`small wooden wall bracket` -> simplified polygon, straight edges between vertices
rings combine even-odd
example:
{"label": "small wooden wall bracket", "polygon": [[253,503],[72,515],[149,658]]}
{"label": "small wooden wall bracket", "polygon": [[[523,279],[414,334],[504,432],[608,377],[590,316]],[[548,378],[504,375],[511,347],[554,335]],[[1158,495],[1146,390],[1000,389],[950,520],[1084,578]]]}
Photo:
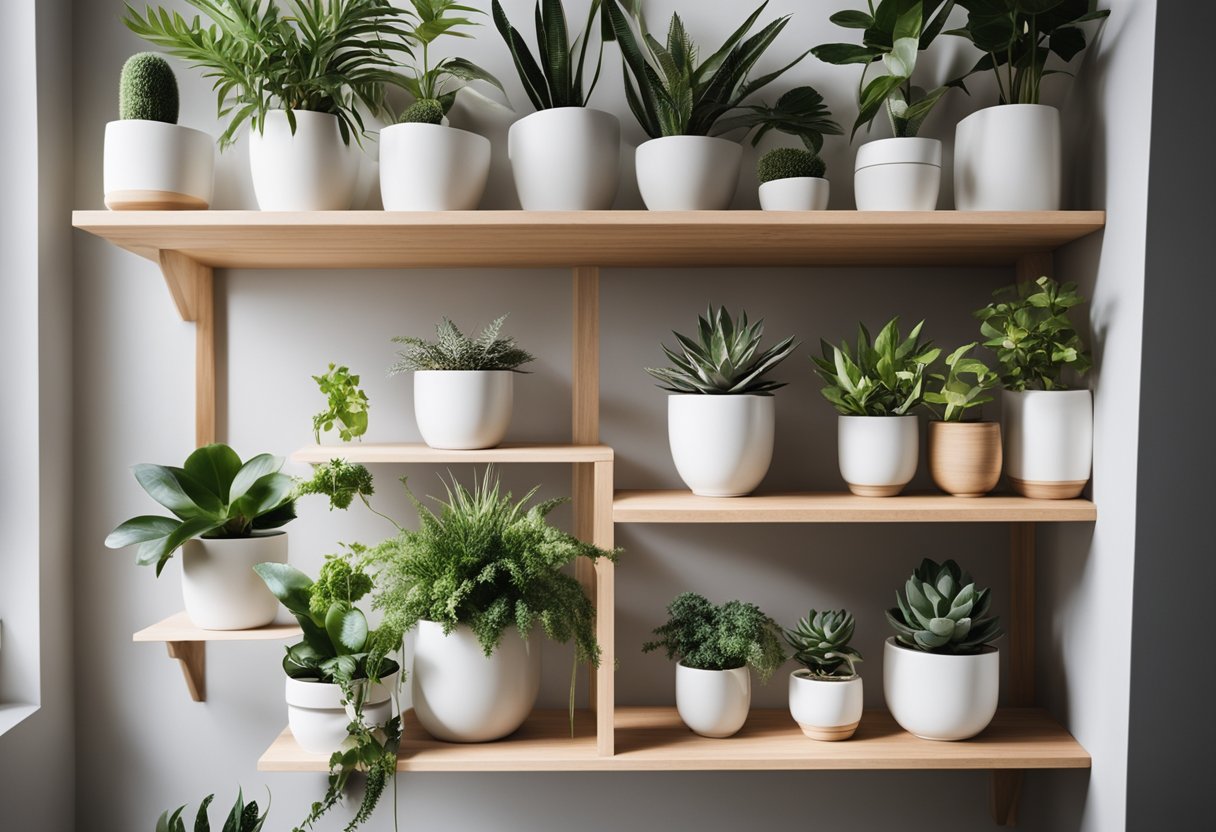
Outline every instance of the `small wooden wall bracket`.
{"label": "small wooden wall bracket", "polygon": [[179,661],[188,690],[193,701],[202,702],[206,700],[206,680],[205,673],[206,643],[201,641],[168,641],[166,645],[170,657]]}
{"label": "small wooden wall bracket", "polygon": [[177,251],[163,250],[159,252],[159,264],[167,286],[183,321],[194,323],[196,331],[196,445],[201,446],[216,442],[216,351],[215,338],[213,269]]}

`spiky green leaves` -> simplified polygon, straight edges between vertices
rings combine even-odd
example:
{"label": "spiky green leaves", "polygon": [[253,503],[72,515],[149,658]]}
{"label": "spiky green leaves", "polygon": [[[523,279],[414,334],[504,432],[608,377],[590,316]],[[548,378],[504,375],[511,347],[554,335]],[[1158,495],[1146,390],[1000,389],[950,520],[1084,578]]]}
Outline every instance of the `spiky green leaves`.
{"label": "spiky green leaves", "polygon": [[811,609],[806,617],[801,619],[796,627],[785,631],[785,639],[793,651],[793,659],[804,666],[811,674],[818,677],[846,679],[856,676],[855,663],[862,661],[861,654],[849,644],[854,632],[855,624],[853,615],[846,610],[826,610],[821,612]]}
{"label": "spiky green leaves", "polygon": [[124,63],[120,78],[119,101],[120,120],[148,120],[177,124],[179,109],[179,92],[174,72],[166,60],[156,53],[146,52],[133,55]]}
{"label": "spiky green leaves", "polygon": [[519,347],[512,337],[500,338],[499,333],[507,316],[505,315],[490,323],[476,340],[468,338],[446,317],[436,326],[437,340],[432,343],[416,337],[404,336],[394,337],[393,342],[406,346],[399,354],[399,360],[389,368],[389,375],[421,370],[508,370],[517,371],[520,366],[534,360],[533,356]]}
{"label": "spiky green leaves", "polygon": [[415,102],[406,108],[398,119],[398,123],[417,123],[437,125],[441,124],[445,114],[443,104],[435,99],[422,99]]}
{"label": "spiky green leaves", "polygon": [[940,564],[926,558],[907,581],[903,592],[897,592],[897,606],[888,610],[885,616],[896,632],[896,640],[903,646],[928,652],[961,655],[975,654],[1002,635],[999,619],[986,617],[990,602],[989,589],[978,589],[970,575],[962,570],[953,559]]}
{"label": "spiky green leaves", "polygon": [[[239,789],[236,801],[230,810],[223,826],[223,832],[261,832],[269,810],[259,815],[259,805],[254,801],[244,802],[242,793]],[[159,818],[156,825],[156,832],[186,832],[186,827],[182,815],[186,807],[182,805],[171,813],[167,809]],[[210,794],[202,801],[195,817],[194,832],[211,832],[211,827],[208,810],[214,798],[214,794]]]}
{"label": "spiky green leaves", "polygon": [[428,47],[441,37],[472,38],[468,30],[481,24],[470,16],[485,14],[482,10],[462,3],[458,0],[410,0],[412,11],[406,12],[414,18],[414,25],[408,29],[406,38],[412,49],[413,64],[405,68],[402,84],[416,101],[438,101],[444,115],[449,111],[460,88],[471,82],[480,81],[490,84],[501,92],[503,88],[497,78],[483,68],[463,58],[450,56],[431,63],[432,52]]}
{"label": "spiky green leaves", "polygon": [[1082,376],[1091,367],[1091,357],[1069,316],[1069,310],[1086,301],[1077,292],[1076,283],[1060,284],[1045,275],[1032,282],[1025,282],[999,290],[994,295],[995,301],[974,313],[981,322],[981,332],[985,339],[984,345],[994,350],[1004,369],[1001,380],[1006,389],[1020,391],[1028,389],[1049,390],[1069,389],[1063,376],[1065,369]]}
{"label": "spiky green leaves", "polygon": [[760,158],[757,168],[757,172],[760,183],[789,178],[822,177],[827,169],[823,160],[812,152],[799,148],[780,147],[769,151]]}
{"label": "spiky green leaves", "polygon": [[643,645],[643,652],[649,652],[662,648],[669,659],[678,660],[688,667],[705,670],[722,670],[750,666],[766,681],[786,659],[780,643],[780,627],[755,605],[735,600],[717,606],[696,593],[686,592],[676,597],[667,607],[670,620],[653,631],[659,638]]}
{"label": "spiky green leaves", "polygon": [[846,341],[837,347],[821,341],[823,357],[812,357],[817,373],[826,382],[821,394],[843,415],[866,416],[905,416],[923,400],[925,369],[937,359],[941,350],[919,340],[924,321],[918,323],[905,339],[899,334],[897,317],[887,322],[873,340],[864,325],[860,324],[856,348],[852,351]]}
{"label": "spiky green leaves", "polygon": [[967,411],[992,401],[993,397],[987,393],[999,385],[999,376],[981,361],[966,355],[977,346],[976,341],[956,349],[945,360],[947,371],[946,375],[934,374],[933,378],[940,383],[940,389],[926,391],[924,398],[926,403],[942,406],[942,418],[946,421],[962,421]]}
{"label": "spiky green leaves", "polygon": [[663,345],[663,350],[674,366],[670,368],[646,368],[646,372],[661,382],[660,387],[673,393],[770,395],[785,384],[765,377],[792,353],[798,346],[792,335],[764,352],[759,350],[764,330],[763,319],[750,325],[745,310],[735,322],[725,307],[719,307],[716,312],[711,305],[704,316],[698,319],[697,341],[675,332],[679,347],[678,351]]}
{"label": "spiky green leaves", "polygon": [[595,22],[601,11],[601,0],[591,0],[584,30],[570,42],[565,12],[561,0],[537,0],[534,17],[537,52],[534,57],[521,33],[513,27],[498,0],[492,0],[492,14],[495,25],[509,49],[518,74],[528,97],[537,110],[561,107],[581,107],[586,105],[597,83],[602,65],[603,43],[601,39],[593,75],[589,85],[584,92],[584,72],[589,43]]}

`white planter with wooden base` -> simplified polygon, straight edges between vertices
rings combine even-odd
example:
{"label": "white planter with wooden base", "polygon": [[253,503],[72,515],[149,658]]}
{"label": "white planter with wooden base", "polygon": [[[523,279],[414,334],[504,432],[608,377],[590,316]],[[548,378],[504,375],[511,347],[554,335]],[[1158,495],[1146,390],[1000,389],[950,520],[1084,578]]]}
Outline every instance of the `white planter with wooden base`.
{"label": "white planter with wooden base", "polygon": [[928,430],[929,469],[934,482],[941,490],[958,497],[978,497],[989,493],[999,483],[1002,467],[1001,425],[995,422],[959,422],[931,421]]}
{"label": "white planter with wooden base", "polygon": [[830,183],[825,177],[791,177],[762,183],[759,187],[759,198],[762,210],[771,211],[800,211],[825,210],[828,206]]}
{"label": "white planter with wooden base", "polygon": [[342,138],[337,117],[331,114],[299,110],[292,111],[297,125],[293,134],[285,110],[272,110],[267,113],[262,132],[252,128],[249,133],[249,156],[252,181],[259,208],[264,211],[300,211],[349,210],[354,197],[363,153],[353,136],[345,143]]}
{"label": "white planter with wooden base", "polygon": [[907,731],[923,739],[950,741],[968,739],[982,732],[991,721],[997,709],[999,689],[999,653],[995,647],[984,647],[982,652],[972,655],[951,655],[930,653],[900,646],[892,636],[885,641],[883,672],[885,701],[892,717]]}
{"label": "white planter with wooden base", "polygon": [[130,119],[110,122],[106,125],[103,156],[103,193],[106,207],[112,210],[201,210],[210,207],[213,194],[214,146],[212,136],[204,132],[174,124],[156,121]]}
{"label": "white planter with wooden base", "polygon": [[855,733],[863,713],[863,686],[861,677],[857,676],[847,679],[827,679],[815,677],[805,668],[789,674],[789,708],[792,716],[807,737],[822,741],[838,741],[848,739]]}
{"label": "white planter with wooden base", "polygon": [[857,210],[866,211],[931,211],[936,209],[939,192],[942,157],[942,146],[939,140],[921,138],[902,137],[872,141],[863,145],[858,150],[855,159],[854,191]]}
{"label": "white planter with wooden base", "polygon": [[962,211],[1034,211],[1059,210],[1061,206],[1061,132],[1059,111],[1054,107],[1036,104],[1005,104],[982,109],[961,120],[956,127],[954,154],[954,192],[956,209]]}
{"label": "white planter with wooden base", "polygon": [[676,709],[686,726],[699,735],[712,738],[726,738],[738,732],[746,721],[750,707],[751,689],[750,671],[747,666],[725,670],[700,670],[678,663],[676,670]]}
{"label": "white planter with wooden base", "polygon": [[414,408],[418,427],[424,441],[432,448],[462,450],[492,448],[501,443],[509,427],[513,406],[514,372],[470,370],[460,371],[429,370],[414,372]]}
{"label": "white planter with wooden base", "polygon": [[[349,736],[347,727],[355,717],[354,707],[350,704],[343,705],[343,695],[340,685],[310,680],[295,679],[287,677],[285,694],[288,708],[289,728],[298,745],[304,750],[312,754],[330,755],[341,748]],[[367,690],[363,706],[363,722],[369,726],[384,725],[396,716],[393,695],[397,687],[399,673],[395,672],[369,688],[367,679],[353,683]]]}
{"label": "white planter with wooden base", "polygon": [[838,456],[840,472],[851,492],[859,496],[876,497],[897,496],[916,474],[919,452],[918,420],[916,416],[842,416],[838,416]]}
{"label": "white planter with wooden base", "polygon": [[1092,459],[1093,417],[1092,393],[1088,390],[1007,391],[1002,397],[1005,473],[1013,490],[1024,496],[1043,499],[1069,499],[1080,495],[1090,477]]}
{"label": "white planter with wooden base", "polygon": [[271,531],[244,538],[215,539],[197,538],[185,542],[182,548],[182,587],[185,609],[192,622],[203,630],[239,630],[261,627],[274,622],[278,609],[278,601],[253,569],[256,564],[267,562],[286,563],[288,559],[288,538],[284,531]]}
{"label": "white planter with wooden base", "polygon": [[646,207],[651,211],[724,210],[729,208],[736,192],[743,150],[738,143],[721,138],[704,136],[670,136],[646,141],[636,149],[636,170],[639,189]]}
{"label": "white planter with wooden base", "polygon": [[671,394],[668,401],[669,442],[674,463],[681,478],[694,494],[713,497],[743,496],[752,492],[761,482],[769,469],[773,452],[775,432],[775,400],[773,396],[739,395]]}
{"label": "white planter with wooden base", "polygon": [[477,209],[486,186],[491,162],[491,142],[483,136],[448,126],[418,123],[404,123],[386,127],[380,131],[380,190],[384,209],[390,211],[440,211]]}
{"label": "white planter with wooden base", "polygon": [[514,123],[508,132],[508,147],[517,193],[523,210],[606,210],[612,207],[619,184],[620,150],[620,122],[613,114],[583,107],[560,107],[535,112]]}

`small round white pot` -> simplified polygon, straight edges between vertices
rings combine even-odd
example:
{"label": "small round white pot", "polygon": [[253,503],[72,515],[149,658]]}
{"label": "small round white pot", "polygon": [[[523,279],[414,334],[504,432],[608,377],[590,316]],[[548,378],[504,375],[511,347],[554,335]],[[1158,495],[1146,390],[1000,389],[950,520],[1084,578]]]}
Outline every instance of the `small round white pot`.
{"label": "small round white pot", "polygon": [[384,128],[380,134],[380,188],[384,209],[391,211],[423,211],[476,210],[486,186],[491,160],[491,142],[483,136],[448,126],[417,123],[404,123]]}
{"label": "small round white pot", "polygon": [[521,205],[524,210],[605,210],[611,208],[618,188],[620,159],[620,122],[614,115],[602,111],[580,107],[562,107],[535,112],[514,123],[508,132],[508,152]]}
{"label": "small round white pot", "polygon": [[249,158],[254,191],[260,210],[270,211],[346,210],[351,207],[357,184],[362,151],[352,136],[350,143],[343,143],[336,115],[295,109],[296,131],[292,133],[285,111],[273,110],[267,113],[262,132],[249,130]]}
{"label": "small round white pot", "polygon": [[1092,456],[1093,414],[1092,393],[1088,390],[1002,392],[1002,434],[1004,438],[1003,452],[1005,472],[1014,490],[1023,496],[1047,499],[1067,499],[1079,496],[1090,476]]}
{"label": "small round white pot", "polygon": [[195,538],[186,542],[182,549],[182,587],[185,609],[192,622],[200,628],[210,630],[237,630],[261,627],[274,622],[279,604],[253,568],[257,564],[267,562],[286,563],[288,559],[288,539],[285,532],[275,531],[244,538],[220,539]]}
{"label": "small round white pot", "polygon": [[820,741],[833,741],[846,740],[854,734],[862,716],[863,708],[863,688],[861,676],[836,680],[813,677],[807,669],[800,669],[790,674],[789,681],[789,706],[791,714],[806,736]]}
{"label": "small round white pot", "polygon": [[918,419],[915,415],[895,416],[842,416],[838,416],[838,458],[840,471],[851,492],[860,496],[885,497],[898,495],[916,473],[919,455]]}
{"label": "small round white pot", "polygon": [[214,146],[212,137],[206,133],[179,125],[147,120],[118,120],[106,124],[103,157],[103,193],[106,207],[112,210],[149,210],[208,209],[213,195]]}
{"label": "small round white pot", "polygon": [[908,211],[930,211],[936,209],[939,192],[942,157],[942,146],[939,140],[934,139],[904,137],[872,141],[861,146],[856,153],[854,187],[857,210]]}
{"label": "small round white pot", "polygon": [[514,375],[513,371],[451,371],[430,370],[414,372],[414,409],[419,430],[425,443],[432,448],[462,450],[491,448],[500,444],[508,429],[512,415]]}
{"label": "small round white pot", "polygon": [[442,625],[428,621],[419,621],[413,661],[412,688],[414,708],[422,727],[436,739],[449,742],[484,742],[502,738],[517,730],[531,713],[539,690],[540,668],[540,646],[536,632],[526,641],[512,628],[508,629],[498,647],[490,657],[486,657],[473,631],[461,624],[450,635],[444,635]]}
{"label": "small round white pot", "polygon": [[1018,210],[1059,210],[1061,198],[1061,133],[1059,111],[1054,107],[1036,104],[1007,104],[982,109],[961,120],[956,127],[954,155],[954,194],[956,209],[963,211]]}
{"label": "small round white pot", "polygon": [[[289,727],[298,745],[305,751],[316,754],[329,755],[338,750],[348,738],[347,726],[355,717],[353,705],[342,705],[342,693],[340,685],[287,677],[286,682]],[[368,726],[383,725],[395,716],[392,694],[397,688],[399,673],[395,672],[370,687],[365,697],[363,708],[363,720]],[[367,682],[357,683],[367,686]]]}
{"label": "small round white pot", "polygon": [[713,738],[723,738],[731,736],[740,730],[747,719],[751,697],[751,677],[747,666],[726,670],[705,670],[690,668],[679,662],[676,669],[676,698],[677,710],[682,720],[691,730],[700,735]]}
{"label": "small round white pot", "polygon": [[987,727],[996,712],[999,692],[999,654],[995,647],[985,647],[983,652],[973,655],[941,655],[900,647],[892,636],[885,641],[883,673],[885,702],[895,721],[908,732],[927,740],[963,740],[977,735]]}
{"label": "small round white pot", "polygon": [[669,439],[673,460],[680,476],[695,495],[717,497],[743,496],[750,493],[761,483],[769,468],[773,453],[775,430],[775,400],[773,396],[736,395],[673,394],[668,397],[668,417]]}
{"label": "small round white pot", "polygon": [[759,187],[759,198],[762,209],[768,211],[798,211],[825,210],[828,204],[830,185],[828,179],[817,177],[795,177],[764,182]]}
{"label": "small round white pot", "polygon": [[636,149],[636,172],[640,193],[648,210],[724,210],[730,207],[737,187],[743,150],[739,144],[722,138],[702,136],[671,136],[646,141]]}

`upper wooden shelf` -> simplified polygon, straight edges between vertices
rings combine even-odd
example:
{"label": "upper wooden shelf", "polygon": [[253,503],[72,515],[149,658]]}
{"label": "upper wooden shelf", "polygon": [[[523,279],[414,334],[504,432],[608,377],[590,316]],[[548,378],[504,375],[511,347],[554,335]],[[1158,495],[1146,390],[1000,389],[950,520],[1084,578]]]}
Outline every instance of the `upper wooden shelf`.
{"label": "upper wooden shelf", "polygon": [[74,211],[73,225],[156,262],[162,251],[174,251],[206,266],[231,268],[606,267],[1008,265],[1025,254],[1052,250],[1104,228],[1104,211],[1006,212],[863,212],[853,211],[785,212],[739,211],[667,212],[629,211],[567,212],[488,211],[411,213],[372,211],[314,212],[202,211],[158,212]]}
{"label": "upper wooden shelf", "polygon": [[301,635],[300,627],[294,623],[275,623],[261,628],[241,630],[211,630],[201,629],[194,624],[184,610],[133,634],[133,642],[183,642],[281,640]]}
{"label": "upper wooden shelf", "polygon": [[353,463],[373,464],[382,463],[585,463],[613,461],[613,449],[604,445],[507,444],[495,448],[479,450],[443,450],[416,443],[356,443],[337,445],[313,445],[302,448],[290,455],[293,461],[320,465],[338,457]]}

